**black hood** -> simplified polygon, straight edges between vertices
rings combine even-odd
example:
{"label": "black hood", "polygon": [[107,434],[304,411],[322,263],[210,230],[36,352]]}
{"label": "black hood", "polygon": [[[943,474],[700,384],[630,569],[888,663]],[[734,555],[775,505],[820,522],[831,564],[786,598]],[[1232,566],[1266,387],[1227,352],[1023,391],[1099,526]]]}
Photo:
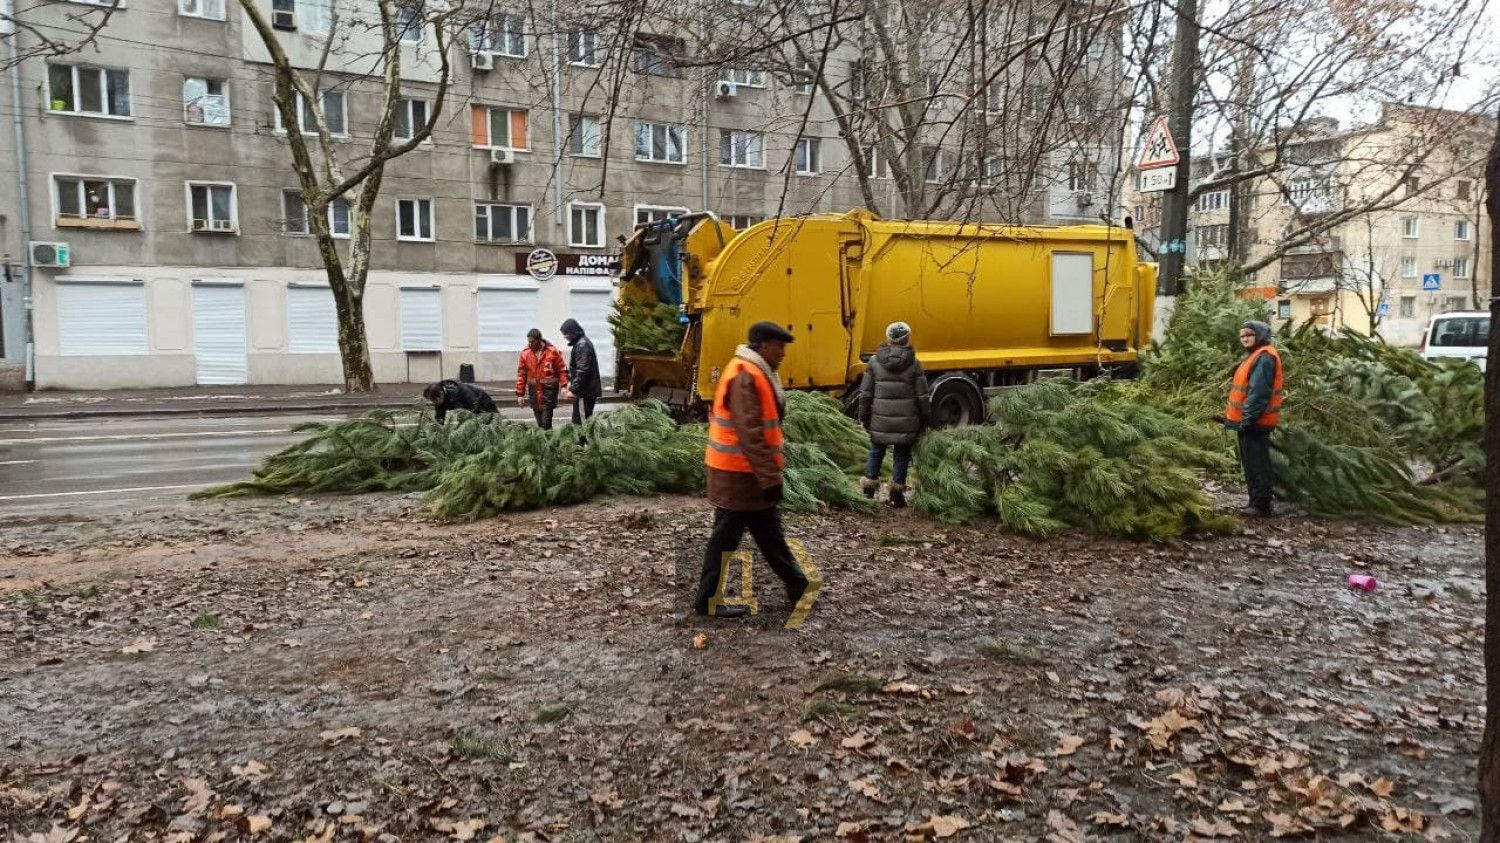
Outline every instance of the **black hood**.
{"label": "black hood", "polygon": [[876,358],[887,371],[894,372],[902,372],[915,362],[915,351],[908,345],[895,345],[887,343],[880,346],[877,351]]}
{"label": "black hood", "polygon": [[575,319],[569,318],[561,326],[560,331],[567,340],[569,345],[573,345],[580,337],[584,336],[584,331],[579,323]]}

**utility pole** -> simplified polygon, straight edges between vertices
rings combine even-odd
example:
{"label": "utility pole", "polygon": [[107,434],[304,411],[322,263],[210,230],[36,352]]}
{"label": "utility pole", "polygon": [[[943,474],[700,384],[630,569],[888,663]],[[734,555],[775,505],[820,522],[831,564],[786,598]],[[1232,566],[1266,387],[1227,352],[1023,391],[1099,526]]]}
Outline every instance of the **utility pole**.
{"label": "utility pole", "polygon": [[1185,259],[1187,224],[1190,191],[1193,102],[1196,89],[1196,65],[1198,58],[1198,0],[1180,0],[1177,7],[1177,25],[1172,61],[1171,97],[1169,122],[1172,134],[1179,151],[1175,186],[1163,195],[1161,236],[1162,245],[1158,295],[1164,297],[1176,297],[1182,290],[1182,275]]}

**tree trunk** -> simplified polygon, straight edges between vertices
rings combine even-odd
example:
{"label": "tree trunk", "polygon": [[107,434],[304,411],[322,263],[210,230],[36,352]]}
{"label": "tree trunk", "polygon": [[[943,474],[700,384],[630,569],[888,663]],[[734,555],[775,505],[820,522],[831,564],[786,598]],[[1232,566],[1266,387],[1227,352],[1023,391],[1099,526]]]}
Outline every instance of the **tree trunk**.
{"label": "tree trunk", "polygon": [[[1486,594],[1485,628],[1486,720],[1479,761],[1479,793],[1481,805],[1481,843],[1500,843],[1500,328],[1500,257],[1500,250],[1492,250],[1490,279],[1491,295],[1489,306],[1491,317],[1485,385],[1486,521],[1485,544]],[[1500,242],[1500,122],[1497,122],[1496,136],[1491,148],[1486,171],[1486,204],[1489,212],[1492,243]]]}
{"label": "tree trunk", "polygon": [[364,278],[348,278],[343,276],[342,269],[333,263],[325,263],[329,268],[330,286],[333,292],[338,323],[338,336],[345,391],[351,393],[376,391],[362,309]]}

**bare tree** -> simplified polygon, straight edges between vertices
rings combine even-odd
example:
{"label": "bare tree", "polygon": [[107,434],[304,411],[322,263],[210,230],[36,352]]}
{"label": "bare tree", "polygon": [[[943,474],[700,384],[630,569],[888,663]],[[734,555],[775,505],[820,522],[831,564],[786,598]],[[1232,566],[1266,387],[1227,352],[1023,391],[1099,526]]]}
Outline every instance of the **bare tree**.
{"label": "bare tree", "polygon": [[[274,100],[301,189],[301,196],[335,302],[345,389],[364,392],[375,388],[363,314],[363,298],[371,257],[371,211],[380,192],[386,164],[416,148],[430,136],[442,113],[450,82],[449,47],[462,7],[454,6],[428,14],[421,5],[375,0],[376,18],[341,17],[342,6],[336,3],[317,63],[311,68],[298,67],[255,0],[240,0],[241,9],[270,56]],[[326,86],[346,82],[348,67],[371,67],[356,79],[378,89],[381,102],[376,127],[363,154],[351,156],[335,138],[322,104]],[[421,26],[435,32],[436,90],[425,123],[410,126],[410,136],[399,142],[394,141],[395,121],[403,90],[402,71],[403,32],[407,26]],[[342,253],[329,224],[329,205],[348,196],[350,230],[346,252]],[[330,70],[331,63],[342,69],[336,74]]]}
{"label": "bare tree", "polygon": [[0,70],[7,70],[29,59],[60,57],[80,52],[94,45],[99,35],[124,0],[100,0],[86,4],[57,0],[19,0],[29,5],[17,9],[17,0],[0,0],[0,42],[6,42],[7,49],[0,56]]}

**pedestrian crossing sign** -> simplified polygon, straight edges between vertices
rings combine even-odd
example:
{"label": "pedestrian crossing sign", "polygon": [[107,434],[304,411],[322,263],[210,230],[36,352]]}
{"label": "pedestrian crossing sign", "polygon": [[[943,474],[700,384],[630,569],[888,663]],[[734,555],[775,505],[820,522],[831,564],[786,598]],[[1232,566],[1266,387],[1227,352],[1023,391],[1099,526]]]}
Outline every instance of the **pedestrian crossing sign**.
{"label": "pedestrian crossing sign", "polygon": [[1146,136],[1141,153],[1137,163],[1138,168],[1144,169],[1173,166],[1179,163],[1180,158],[1178,150],[1169,130],[1166,116],[1162,115],[1154,120]]}
{"label": "pedestrian crossing sign", "polygon": [[1441,288],[1441,275],[1438,273],[1428,273],[1422,275],[1421,289],[1424,291],[1439,291]]}

